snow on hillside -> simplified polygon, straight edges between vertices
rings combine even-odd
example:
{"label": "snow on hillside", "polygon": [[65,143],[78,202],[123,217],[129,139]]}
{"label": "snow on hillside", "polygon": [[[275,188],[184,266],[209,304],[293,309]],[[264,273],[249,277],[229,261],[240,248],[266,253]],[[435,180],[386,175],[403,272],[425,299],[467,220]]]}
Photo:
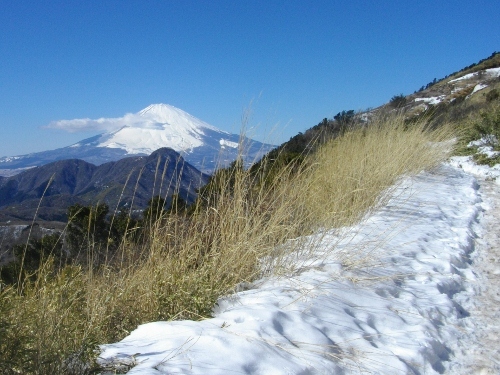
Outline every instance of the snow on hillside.
{"label": "snow on hillside", "polygon": [[483,74],[489,77],[489,78],[493,78],[500,77],[500,68],[489,68],[491,69],[486,69],[482,71],[467,74],[455,79],[449,81],[449,83],[452,83],[464,80],[467,80],[472,78],[477,77],[481,74]]}
{"label": "snow on hillside", "polygon": [[445,96],[443,95],[437,97],[421,98],[415,98],[414,101],[417,102],[421,101],[427,103],[434,105],[441,103]]}
{"label": "snow on hillside", "polygon": [[427,88],[423,88],[413,94],[407,96],[407,101],[404,108],[407,114],[416,115],[420,114],[437,105],[442,104],[449,104],[456,100],[469,99],[480,91],[492,86],[496,85],[500,76],[500,68],[491,68],[478,71],[473,73],[465,74],[460,77],[448,80],[447,78],[436,82],[435,84],[430,84]]}
{"label": "snow on hillside", "polygon": [[221,146],[221,148],[227,147],[234,148],[238,148],[239,146],[240,145],[236,142],[232,142],[227,140],[221,139],[219,142]]}
{"label": "snow on hillside", "polygon": [[[131,374],[373,374],[439,374],[500,373],[499,355],[494,342],[500,333],[493,317],[498,317],[498,304],[492,303],[484,307],[490,315],[479,314],[483,308],[477,302],[488,281],[475,264],[479,251],[487,251],[485,245],[475,252],[475,237],[484,235],[484,226],[489,213],[488,199],[498,200],[498,186],[479,177],[474,178],[471,173],[485,176],[482,169],[474,167],[467,158],[454,158],[452,163],[401,181],[388,204],[369,216],[357,226],[319,233],[303,240],[321,244],[315,249],[315,257],[305,258],[298,256],[294,261],[299,269],[286,277],[272,277],[258,281],[248,290],[220,299],[214,310],[214,317],[200,322],[187,321],[157,322],[141,325],[121,342],[101,346],[100,363],[110,367],[122,365]],[[368,268],[350,267],[357,260],[374,260]],[[477,181],[494,186],[487,197]],[[492,348],[483,349],[481,343],[488,332]],[[499,260],[498,256],[479,254],[487,259]],[[498,249],[498,237],[490,248]]]}

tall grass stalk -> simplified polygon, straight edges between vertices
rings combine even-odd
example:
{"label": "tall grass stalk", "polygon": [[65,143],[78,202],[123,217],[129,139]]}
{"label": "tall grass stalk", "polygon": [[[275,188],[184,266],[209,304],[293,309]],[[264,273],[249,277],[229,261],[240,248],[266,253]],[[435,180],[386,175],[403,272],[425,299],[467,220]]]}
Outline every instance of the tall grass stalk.
{"label": "tall grass stalk", "polygon": [[[405,126],[403,120],[396,118],[346,132],[343,136],[324,145],[313,155],[308,155],[303,163],[284,166],[273,177],[271,184],[265,176],[238,167],[228,170],[225,178],[215,179],[209,190],[189,214],[183,209],[166,214],[158,220],[149,222],[147,234],[138,241],[122,240],[119,259],[111,257],[97,267],[91,258],[87,266],[68,265],[59,273],[50,272],[51,257],[37,273],[35,282],[27,283],[21,294],[15,287],[3,287],[0,293],[0,372],[7,374],[72,374],[92,373],[96,344],[120,340],[138,325],[149,321],[176,319],[201,319],[209,316],[217,298],[233,291],[244,282],[251,282],[264,275],[278,274],[285,269],[291,252],[301,251],[302,241],[290,241],[325,227],[349,225],[357,221],[371,209],[383,202],[384,193],[401,175],[415,173],[435,165],[447,156],[441,142],[452,136],[445,128],[432,131],[426,130],[424,124]],[[91,242],[87,253],[93,254]]]}

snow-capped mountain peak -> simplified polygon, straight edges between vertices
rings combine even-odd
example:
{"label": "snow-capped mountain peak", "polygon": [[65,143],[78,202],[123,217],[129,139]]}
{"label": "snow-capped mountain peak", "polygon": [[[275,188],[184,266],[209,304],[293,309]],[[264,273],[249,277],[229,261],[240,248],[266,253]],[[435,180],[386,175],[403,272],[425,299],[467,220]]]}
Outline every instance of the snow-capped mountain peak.
{"label": "snow-capped mountain peak", "polygon": [[166,104],[153,104],[135,114],[128,115],[129,119],[128,124],[118,130],[102,134],[96,145],[98,147],[117,148],[125,150],[129,154],[149,154],[162,147],[168,147],[173,149],[178,152],[189,153],[195,148],[204,145],[205,131],[210,130],[219,133],[221,138],[229,134],[221,131],[216,128],[177,108]]}
{"label": "snow-capped mountain peak", "polygon": [[170,125],[172,126],[177,125],[184,127],[196,132],[202,132],[203,127],[213,130],[223,132],[218,129],[178,108],[167,104],[159,103],[161,104],[153,104],[138,112],[137,115],[146,120],[155,122],[159,124]]}

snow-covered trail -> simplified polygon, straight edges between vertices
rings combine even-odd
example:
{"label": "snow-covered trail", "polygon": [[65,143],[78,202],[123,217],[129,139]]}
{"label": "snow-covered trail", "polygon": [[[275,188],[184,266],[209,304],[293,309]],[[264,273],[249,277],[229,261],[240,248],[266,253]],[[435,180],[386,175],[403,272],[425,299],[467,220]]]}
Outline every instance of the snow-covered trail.
{"label": "snow-covered trail", "polygon": [[[154,322],[140,326],[121,342],[102,346],[101,363],[110,367],[114,365],[129,368],[131,374],[394,374],[484,374],[497,373],[498,289],[487,284],[498,279],[498,256],[497,211],[498,185],[491,184],[491,192],[480,186],[474,177],[459,168],[446,165],[437,170],[406,179],[400,184],[389,203],[355,227],[334,230],[303,239],[317,245],[314,259],[298,258],[294,261],[302,266],[300,271],[286,277],[261,280],[253,288],[220,300],[212,319],[201,321]],[[367,268],[351,267],[356,260],[374,261]]]}
{"label": "snow-covered trail", "polygon": [[463,321],[469,335],[457,342],[456,355],[456,360],[451,369],[453,374],[474,374],[487,375],[500,374],[500,253],[500,185],[479,175],[478,180],[480,187],[479,191],[481,195],[484,210],[480,216],[478,225],[476,229],[476,250],[472,257],[472,266],[478,281],[470,287],[475,291],[462,303],[471,315]]}

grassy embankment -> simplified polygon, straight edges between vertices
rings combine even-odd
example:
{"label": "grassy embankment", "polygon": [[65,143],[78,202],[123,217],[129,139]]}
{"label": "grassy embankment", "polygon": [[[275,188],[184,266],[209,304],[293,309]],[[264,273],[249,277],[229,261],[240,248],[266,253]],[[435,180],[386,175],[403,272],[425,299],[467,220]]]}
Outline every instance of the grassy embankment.
{"label": "grassy embankment", "polygon": [[[273,170],[272,176],[235,167],[228,176],[216,180],[204,198],[189,215],[184,211],[168,215],[152,224],[147,236],[140,242],[124,239],[117,254],[98,267],[79,265],[66,266],[54,274],[50,256],[34,275],[25,275],[20,284],[1,288],[0,297],[0,372],[4,374],[19,373],[27,374],[90,373],[97,344],[120,340],[139,324],[157,320],[182,319],[201,319],[208,316],[217,298],[231,292],[237,284],[287,269],[285,255],[302,249],[291,246],[278,246],[290,239],[312,233],[319,228],[352,224],[380,201],[380,195],[402,175],[415,173],[435,165],[446,157],[445,147],[439,147],[436,142],[451,138],[451,131],[444,127],[429,132],[422,123],[405,126],[401,117],[375,123],[366,128],[349,131],[342,136],[320,147],[315,154],[306,156],[304,162]],[[89,260],[93,250],[93,243],[88,243]]]}

